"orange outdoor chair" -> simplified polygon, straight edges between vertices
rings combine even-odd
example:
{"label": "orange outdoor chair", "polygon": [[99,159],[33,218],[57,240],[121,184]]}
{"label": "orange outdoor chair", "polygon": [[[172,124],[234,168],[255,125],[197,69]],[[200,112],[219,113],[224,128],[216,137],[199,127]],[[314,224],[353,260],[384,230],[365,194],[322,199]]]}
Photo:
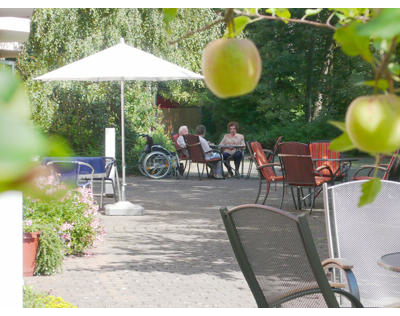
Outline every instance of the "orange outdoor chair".
{"label": "orange outdoor chair", "polygon": [[[313,159],[337,159],[341,158],[340,156],[340,152],[337,152],[329,150],[330,141],[316,141],[309,144],[310,153]],[[347,181],[348,177],[348,173],[351,167],[351,161],[342,162],[336,161],[314,161],[315,168],[318,168],[322,166],[329,166],[335,176],[335,180]],[[320,171],[325,175],[329,175],[329,171],[326,169]]]}
{"label": "orange outdoor chair", "polygon": [[[382,171],[384,172],[382,178],[384,180],[388,180],[400,182],[400,160],[398,155],[400,150],[398,148],[393,154],[389,163],[390,164],[383,164],[379,165],[378,170]],[[363,165],[358,169],[357,169],[352,178],[352,180],[367,180],[373,178],[372,174],[375,169],[375,165]],[[368,171],[366,175],[359,175],[360,172],[365,172]]]}
{"label": "orange outdoor chair", "polygon": [[[273,150],[265,149],[263,149],[269,162],[272,163],[273,163],[277,154],[277,146],[281,141],[283,138],[283,136],[279,136],[277,139],[273,148]],[[252,166],[254,162],[254,154],[250,145],[251,142],[253,142],[253,141],[249,141],[245,143],[249,152],[248,161],[249,159],[249,167],[248,172],[246,178],[250,178],[251,170],[252,170]]]}
{"label": "orange outdoor chair", "polygon": [[[207,167],[207,164],[212,162],[221,161],[222,163],[223,158],[221,153],[217,151],[220,155],[220,157],[211,159],[207,159],[205,158],[205,154],[201,145],[200,141],[199,136],[191,134],[186,134],[188,135],[183,135],[188,151],[191,162],[196,163],[198,172],[199,180],[201,179],[201,176],[204,172],[204,167]],[[203,164],[203,171],[200,173],[199,167],[199,163]],[[206,168],[207,172],[207,176],[209,176],[208,169]],[[187,176],[188,178],[188,173]]]}
{"label": "orange outdoor chair", "polygon": [[191,164],[190,158],[187,151],[183,148],[179,146],[177,142],[177,138],[179,137],[179,134],[175,133],[174,132],[171,136],[172,139],[174,143],[177,153],[178,153],[179,161],[185,161],[185,163],[181,171],[181,175],[183,175],[188,163],[189,163],[189,166],[188,171],[189,173],[190,167],[190,162]]}
{"label": "orange outdoor chair", "polygon": [[[249,142],[250,147],[252,151],[257,170],[259,174],[259,180],[260,180],[259,184],[258,193],[256,198],[255,203],[257,203],[260,197],[261,193],[262,185],[265,179],[266,187],[266,191],[264,199],[262,203],[264,205],[270,190],[270,184],[278,182],[283,180],[283,176],[276,175],[275,171],[274,166],[279,166],[279,163],[271,163],[273,157],[272,153],[267,159],[267,157],[264,150],[259,142]],[[283,194],[282,198],[281,207],[283,202]]]}
{"label": "orange outdoor chair", "polygon": [[[294,203],[296,209],[301,209],[301,202],[305,203],[307,198],[310,198],[311,213],[316,198],[322,190],[322,184],[334,180],[334,175],[330,167],[326,165],[315,168],[311,157],[309,146],[306,144],[295,142],[285,142],[278,145],[278,154],[281,164],[282,170],[284,177],[284,184],[290,187]],[[302,189],[304,187],[309,188],[310,192],[308,195],[304,196]],[[295,187],[297,191],[297,198],[298,204],[296,204],[293,191],[293,187]],[[322,171],[327,169],[327,174]],[[311,201],[311,196],[313,197]]]}

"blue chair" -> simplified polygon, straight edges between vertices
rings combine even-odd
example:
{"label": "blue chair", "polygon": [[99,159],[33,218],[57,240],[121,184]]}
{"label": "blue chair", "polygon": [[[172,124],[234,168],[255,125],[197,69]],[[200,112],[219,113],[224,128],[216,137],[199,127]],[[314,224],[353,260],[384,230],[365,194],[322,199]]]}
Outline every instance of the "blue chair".
{"label": "blue chair", "polygon": [[92,189],[93,187],[93,180],[94,168],[89,164],[84,162],[73,160],[53,160],[45,162],[47,166],[52,166],[60,177],[60,181],[73,186],[84,187]]}

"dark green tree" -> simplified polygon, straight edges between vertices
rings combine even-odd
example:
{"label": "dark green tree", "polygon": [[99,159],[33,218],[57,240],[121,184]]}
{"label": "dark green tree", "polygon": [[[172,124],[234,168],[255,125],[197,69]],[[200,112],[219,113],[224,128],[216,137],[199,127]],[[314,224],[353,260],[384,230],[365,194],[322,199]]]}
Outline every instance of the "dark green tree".
{"label": "dark green tree", "polygon": [[[333,138],[341,133],[325,123],[329,119],[342,119],[349,103],[357,96],[372,90],[358,84],[373,74],[367,63],[359,57],[354,58],[344,54],[333,38],[333,31],[308,25],[292,23],[286,24],[281,21],[263,20],[246,26],[245,35],[255,43],[262,59],[262,74],[259,84],[252,93],[236,98],[222,100],[208,93],[204,100],[206,118],[205,122],[213,133],[213,139],[217,141],[226,130],[226,123],[233,119],[240,123],[242,131],[251,139],[259,140],[267,146],[271,146],[279,135],[283,135],[286,140],[295,140],[307,142],[311,140]],[[318,15],[308,18],[312,20],[325,20],[330,13],[328,10],[322,10]],[[291,9],[292,17],[300,19],[305,14],[305,9]]]}

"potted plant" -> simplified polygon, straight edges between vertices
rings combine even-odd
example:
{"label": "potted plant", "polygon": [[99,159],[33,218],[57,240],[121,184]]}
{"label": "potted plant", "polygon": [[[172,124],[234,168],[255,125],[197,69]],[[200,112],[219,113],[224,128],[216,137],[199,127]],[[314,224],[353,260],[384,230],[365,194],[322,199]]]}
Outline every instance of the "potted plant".
{"label": "potted plant", "polygon": [[48,195],[41,198],[24,197],[24,232],[29,233],[36,232],[40,232],[39,239],[39,243],[37,249],[35,274],[45,275],[49,275],[62,270],[62,266],[64,255],[73,255],[82,254],[87,248],[91,247],[96,240],[100,240],[105,231],[100,223],[97,203],[96,203],[90,190],[85,188],[69,188],[64,185],[59,183],[56,177],[51,176],[42,178],[39,185],[41,190]]}
{"label": "potted plant", "polygon": [[[24,222],[23,245],[23,276],[33,276],[36,268],[36,259],[40,233],[39,231],[33,231],[37,229],[32,226],[32,220],[28,220]],[[32,229],[29,228],[32,227]]]}
{"label": "potted plant", "polygon": [[[64,245],[62,240],[61,240],[51,224],[41,223],[41,221],[36,219],[33,220],[29,218],[24,220],[23,247],[23,276],[32,276],[35,274],[42,274],[49,275],[57,271],[61,271],[64,254]],[[24,213],[29,212],[33,213],[34,209],[24,207]]]}

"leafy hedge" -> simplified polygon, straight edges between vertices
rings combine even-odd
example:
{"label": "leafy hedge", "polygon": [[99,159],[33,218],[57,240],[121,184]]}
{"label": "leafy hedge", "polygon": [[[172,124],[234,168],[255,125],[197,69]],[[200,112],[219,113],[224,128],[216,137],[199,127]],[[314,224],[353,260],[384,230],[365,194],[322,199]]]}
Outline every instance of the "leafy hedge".
{"label": "leafy hedge", "polygon": [[[77,9],[35,9],[32,20],[30,36],[19,57],[17,66],[24,79],[32,105],[33,121],[44,132],[63,136],[77,155],[88,156],[104,155],[104,131],[106,127],[115,127],[117,138],[117,160],[120,161],[120,82],[44,82],[32,80],[33,78],[119,43],[122,36],[128,44],[196,72],[200,72],[200,62],[202,49],[209,41],[220,36],[220,28],[215,28],[189,38],[176,45],[169,45],[168,41],[180,37],[190,29],[199,29],[218,16],[213,9],[181,9],[167,32],[161,9],[104,9],[99,8]],[[125,120],[127,173],[136,172],[136,162],[144,143],[138,133],[154,134],[158,142],[164,145],[170,145],[169,135],[165,135],[161,111],[154,106],[154,97],[157,93],[181,103],[198,105],[199,97],[204,90],[204,83],[200,80],[178,80],[180,81],[154,82],[126,81],[125,86]]]}

